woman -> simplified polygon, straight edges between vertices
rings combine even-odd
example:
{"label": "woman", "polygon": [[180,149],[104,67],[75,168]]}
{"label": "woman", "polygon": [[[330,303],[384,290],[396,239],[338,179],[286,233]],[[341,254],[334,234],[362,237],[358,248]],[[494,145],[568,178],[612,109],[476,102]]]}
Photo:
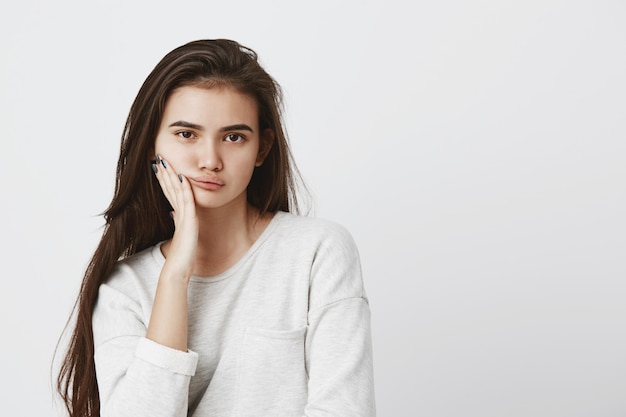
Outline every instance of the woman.
{"label": "woman", "polygon": [[280,86],[261,68],[253,51],[231,40],[200,40],[175,48],[159,62],[142,86],[130,110],[122,140],[113,200],[105,213],[105,230],[86,272],[75,309],[75,327],[58,379],[60,393],[71,416],[374,416],[374,402],[369,309],[362,282],[358,252],[348,231],[333,222],[297,215],[295,170],[282,124]]}

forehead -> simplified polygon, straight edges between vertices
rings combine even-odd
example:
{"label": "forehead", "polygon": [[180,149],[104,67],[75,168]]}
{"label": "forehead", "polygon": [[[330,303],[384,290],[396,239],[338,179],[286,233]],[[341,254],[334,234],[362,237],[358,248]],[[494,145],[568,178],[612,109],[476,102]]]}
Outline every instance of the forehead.
{"label": "forehead", "polygon": [[209,127],[213,125],[220,126],[241,123],[256,125],[258,121],[258,111],[256,101],[248,95],[242,93],[233,87],[227,86],[211,87],[185,86],[174,90],[168,99],[162,118],[164,122],[182,120],[199,124]]}

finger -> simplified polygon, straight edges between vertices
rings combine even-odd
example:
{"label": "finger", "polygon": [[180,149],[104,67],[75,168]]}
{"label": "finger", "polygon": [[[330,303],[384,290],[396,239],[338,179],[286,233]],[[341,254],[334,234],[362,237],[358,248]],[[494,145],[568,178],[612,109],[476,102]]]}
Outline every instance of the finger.
{"label": "finger", "polygon": [[195,205],[190,185],[187,180],[186,183],[183,183],[184,178],[182,174],[177,173],[173,166],[172,166],[166,161],[161,160],[163,165],[164,163],[166,177],[165,181],[167,184],[168,189],[176,203],[176,207],[179,209],[190,204]]}
{"label": "finger", "polygon": [[168,189],[168,186],[165,179],[165,167],[163,167],[161,161],[157,154],[156,163],[152,163],[152,168],[154,172],[156,178],[162,191],[169,202],[173,204],[172,198]]}
{"label": "finger", "polygon": [[180,188],[182,200],[183,204],[187,207],[191,207],[195,208],[195,200],[191,186],[191,185],[187,177],[181,174],[178,174],[178,178],[180,182]]}
{"label": "finger", "polygon": [[180,207],[183,203],[183,195],[180,182],[174,168],[165,160],[161,158],[157,154],[156,176],[166,197],[176,212]]}
{"label": "finger", "polygon": [[162,187],[175,212],[175,222],[177,221],[177,217],[184,216],[183,218],[187,218],[191,219],[195,218],[195,200],[191,185],[185,176],[176,172],[175,168],[168,162],[160,157],[161,165],[160,172],[161,170]]}

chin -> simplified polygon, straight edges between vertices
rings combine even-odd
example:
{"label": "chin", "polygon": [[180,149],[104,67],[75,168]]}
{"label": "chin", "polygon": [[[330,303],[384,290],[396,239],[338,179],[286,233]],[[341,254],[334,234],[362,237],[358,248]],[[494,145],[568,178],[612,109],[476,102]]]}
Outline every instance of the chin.
{"label": "chin", "polygon": [[247,205],[247,199],[237,199],[226,200],[220,199],[206,199],[204,200],[200,199],[196,199],[196,205],[197,209],[204,210],[208,210],[219,209],[229,207],[232,212],[233,207],[234,208],[240,205]]}

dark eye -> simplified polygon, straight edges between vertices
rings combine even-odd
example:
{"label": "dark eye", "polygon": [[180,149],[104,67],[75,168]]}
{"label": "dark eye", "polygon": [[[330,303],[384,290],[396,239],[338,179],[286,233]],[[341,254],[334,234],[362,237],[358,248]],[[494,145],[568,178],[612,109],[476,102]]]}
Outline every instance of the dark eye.
{"label": "dark eye", "polygon": [[180,131],[182,132],[178,132],[177,135],[185,139],[191,139],[195,137],[195,135],[190,131]]}
{"label": "dark eye", "polygon": [[240,142],[246,139],[241,135],[233,133],[226,135],[225,140],[229,142]]}

